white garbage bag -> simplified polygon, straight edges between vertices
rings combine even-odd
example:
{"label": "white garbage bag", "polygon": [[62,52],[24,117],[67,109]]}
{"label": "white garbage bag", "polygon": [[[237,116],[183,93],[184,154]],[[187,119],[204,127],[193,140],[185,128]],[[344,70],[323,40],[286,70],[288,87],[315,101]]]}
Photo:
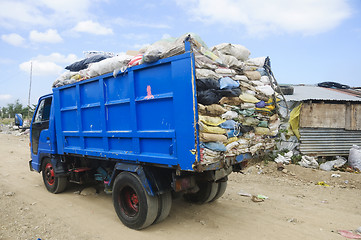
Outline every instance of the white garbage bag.
{"label": "white garbage bag", "polygon": [[337,158],[336,160],[328,161],[324,163],[323,162],[320,166],[320,169],[326,171],[330,171],[335,167],[340,167],[344,165],[347,161],[347,160],[339,156],[335,157]]}
{"label": "white garbage bag", "polygon": [[359,146],[355,145],[353,145],[349,152],[349,154],[348,161],[350,166],[359,170],[360,172],[361,170],[361,148]]}

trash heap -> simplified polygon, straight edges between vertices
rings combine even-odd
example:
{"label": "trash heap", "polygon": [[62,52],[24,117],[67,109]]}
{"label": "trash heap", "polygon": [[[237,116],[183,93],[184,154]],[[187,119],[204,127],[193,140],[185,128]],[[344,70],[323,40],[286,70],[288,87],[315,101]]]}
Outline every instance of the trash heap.
{"label": "trash heap", "polygon": [[249,153],[253,155],[258,152],[273,148],[275,144],[274,138],[278,133],[280,122],[279,116],[276,112],[276,103],[278,99],[274,90],[272,76],[270,72],[269,59],[262,57],[249,59],[250,51],[242,45],[223,43],[208,49],[204,46],[192,48],[195,55],[197,95],[199,119],[199,137],[201,149],[201,163],[210,164],[221,159],[234,159],[243,154]]}
{"label": "trash heap", "polygon": [[60,76],[54,83],[52,87],[57,87],[106,73],[113,72],[114,77],[120,73],[125,72],[127,68],[146,63],[151,63],[160,59],[184,53],[185,51],[184,40],[191,41],[191,48],[195,57],[195,66],[198,109],[198,118],[201,164],[211,164],[224,159],[235,160],[240,155],[248,153],[253,155],[258,152],[273,148],[275,144],[274,138],[277,134],[280,123],[279,115],[275,112],[278,99],[274,90],[274,80],[271,73],[269,58],[264,57],[254,58],[249,58],[250,52],[246,47],[237,44],[223,43],[210,48],[195,34],[186,34],[178,38],[163,39],[151,45],[140,50],[132,56],[125,54],[112,57],[103,56],[102,60],[96,55],[91,58],[85,59],[66,67],[69,71]]}

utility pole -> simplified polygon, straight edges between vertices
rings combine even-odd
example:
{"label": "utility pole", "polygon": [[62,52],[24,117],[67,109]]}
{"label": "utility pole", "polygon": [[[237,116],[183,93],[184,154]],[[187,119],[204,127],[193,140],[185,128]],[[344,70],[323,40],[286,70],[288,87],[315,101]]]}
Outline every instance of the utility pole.
{"label": "utility pole", "polygon": [[31,93],[32,77],[32,62],[30,62],[30,83],[29,87],[28,102],[28,118],[30,118],[30,99]]}

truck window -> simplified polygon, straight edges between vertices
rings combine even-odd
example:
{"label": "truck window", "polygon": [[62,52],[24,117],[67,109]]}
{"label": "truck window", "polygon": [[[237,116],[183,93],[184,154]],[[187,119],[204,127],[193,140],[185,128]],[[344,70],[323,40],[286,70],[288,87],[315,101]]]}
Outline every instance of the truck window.
{"label": "truck window", "polygon": [[50,98],[46,98],[48,99],[43,99],[40,103],[35,116],[34,122],[39,122],[48,121],[50,116],[51,102],[52,99]]}
{"label": "truck window", "polygon": [[34,118],[34,122],[32,124],[32,150],[33,154],[37,154],[39,145],[39,139],[41,131],[49,128],[49,122],[51,106],[52,99],[53,98],[49,97],[45,99],[44,99],[40,102],[38,107]]}

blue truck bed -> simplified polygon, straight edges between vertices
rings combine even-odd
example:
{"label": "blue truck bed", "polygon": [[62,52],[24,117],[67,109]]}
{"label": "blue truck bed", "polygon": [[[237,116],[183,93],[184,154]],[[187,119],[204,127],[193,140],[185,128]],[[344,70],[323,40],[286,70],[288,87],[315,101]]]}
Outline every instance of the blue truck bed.
{"label": "blue truck bed", "polygon": [[144,64],[130,68],[124,73],[120,74],[114,78],[111,73],[69,85],[53,89],[56,128],[57,150],[58,154],[74,154],[98,157],[105,159],[121,159],[127,161],[160,164],[184,170],[193,170],[192,166],[199,158],[196,123],[198,119],[195,83],[194,58],[193,53],[189,52],[161,60],[152,64]]}

